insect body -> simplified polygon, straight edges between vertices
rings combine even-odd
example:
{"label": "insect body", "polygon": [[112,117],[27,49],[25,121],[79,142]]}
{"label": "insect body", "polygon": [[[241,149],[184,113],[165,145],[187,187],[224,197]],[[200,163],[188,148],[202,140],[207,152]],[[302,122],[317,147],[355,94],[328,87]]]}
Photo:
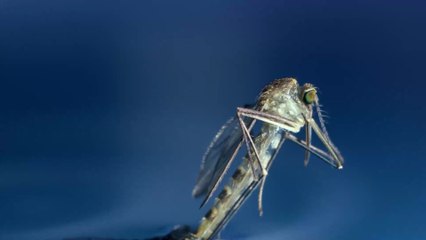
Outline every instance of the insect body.
{"label": "insect body", "polygon": [[[224,125],[213,140],[204,156],[199,176],[192,194],[196,197],[205,196],[202,206],[209,200],[243,144],[249,149],[242,162],[234,173],[229,183],[225,186],[216,199],[214,205],[203,218],[196,233],[191,238],[206,240],[214,238],[224,227],[252,192],[260,185],[259,196],[259,211],[262,215],[262,196],[263,188],[268,171],[283,142],[287,140],[294,142],[305,149],[305,165],[307,164],[311,153],[340,170],[343,166],[343,158],[337,149],[330,140],[324,125],[315,88],[310,84],[299,86],[296,80],[292,78],[282,78],[274,81],[264,88],[253,108],[237,108],[237,114]],[[326,152],[311,145],[312,128],[326,148]],[[252,128],[256,121],[262,122],[262,126],[258,134],[252,137]],[[305,127],[305,141],[299,139],[292,134],[298,133],[302,127]],[[320,125],[319,127],[313,118],[313,109],[315,105]]]}

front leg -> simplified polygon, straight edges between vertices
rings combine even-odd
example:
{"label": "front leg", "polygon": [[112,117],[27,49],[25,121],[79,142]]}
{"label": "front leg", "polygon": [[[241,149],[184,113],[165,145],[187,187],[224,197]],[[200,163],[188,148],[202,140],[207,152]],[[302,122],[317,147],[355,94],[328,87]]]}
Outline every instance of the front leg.
{"label": "front leg", "polygon": [[[275,115],[251,109],[238,107],[237,109],[237,113],[243,133],[244,139],[246,143],[249,153],[249,161],[251,165],[255,179],[258,179],[257,172],[260,168],[261,172],[260,177],[267,175],[266,166],[262,166],[259,155],[249,131],[245,125],[242,117],[248,117],[268,123],[275,125],[289,131],[297,132],[300,128],[300,124],[288,119]],[[254,158],[253,160],[252,152],[253,151]]]}
{"label": "front leg", "polygon": [[259,155],[257,149],[251,136],[250,131],[245,124],[243,120],[243,116],[241,112],[237,109],[237,116],[239,120],[240,126],[242,130],[243,134],[244,141],[246,144],[249,159],[248,159],[255,181],[257,181],[262,177],[267,174],[266,170],[264,168],[261,163]]}
{"label": "front leg", "polygon": [[[246,143],[249,154],[249,161],[253,174],[254,178],[257,182],[261,178],[258,200],[258,207],[260,217],[263,213],[262,200],[262,195],[266,179],[267,171],[268,166],[263,166],[260,160],[259,155],[249,130],[244,124],[243,117],[248,117],[275,125],[284,129],[288,131],[296,131],[300,128],[298,124],[292,121],[282,117],[266,113],[251,109],[243,108],[237,108],[237,113],[243,133],[244,139]],[[284,137],[279,144],[280,148],[285,139]],[[259,176],[257,172],[260,167],[261,172]],[[277,150],[271,160],[272,161],[275,157]]]}

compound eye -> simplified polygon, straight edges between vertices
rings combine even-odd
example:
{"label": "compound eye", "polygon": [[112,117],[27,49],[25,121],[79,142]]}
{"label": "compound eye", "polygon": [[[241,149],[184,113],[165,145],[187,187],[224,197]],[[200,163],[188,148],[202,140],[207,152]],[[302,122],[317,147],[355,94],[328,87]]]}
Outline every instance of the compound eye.
{"label": "compound eye", "polygon": [[307,104],[311,104],[316,100],[317,94],[316,96],[316,92],[314,89],[306,92],[305,93],[303,99],[303,101]]}

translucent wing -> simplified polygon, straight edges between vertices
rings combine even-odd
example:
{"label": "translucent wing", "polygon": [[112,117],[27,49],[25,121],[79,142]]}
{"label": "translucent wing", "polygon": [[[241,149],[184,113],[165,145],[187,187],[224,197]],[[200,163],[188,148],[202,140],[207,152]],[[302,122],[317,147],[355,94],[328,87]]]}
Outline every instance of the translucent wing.
{"label": "translucent wing", "polygon": [[[241,146],[243,138],[243,133],[239,124],[239,119],[235,116],[227,121],[221,128],[212,141],[203,157],[201,168],[197,181],[192,193],[194,197],[200,197],[206,194],[206,197],[201,205],[202,207],[210,197],[222,179],[236,155]],[[244,119],[246,126],[250,126],[253,119]]]}

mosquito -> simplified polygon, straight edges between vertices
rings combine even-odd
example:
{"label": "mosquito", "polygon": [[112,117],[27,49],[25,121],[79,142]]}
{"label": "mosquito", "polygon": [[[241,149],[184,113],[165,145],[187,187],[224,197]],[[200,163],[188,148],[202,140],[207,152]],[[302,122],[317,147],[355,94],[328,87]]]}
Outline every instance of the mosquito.
{"label": "mosquito", "polygon": [[[193,191],[193,197],[205,197],[199,208],[203,207],[212,196],[243,145],[247,148],[247,153],[240,164],[229,182],[218,195],[212,207],[202,219],[196,232],[186,239],[210,240],[217,236],[254,190],[259,186],[258,203],[259,214],[263,215],[262,197],[265,181],[272,163],[283,143],[287,140],[295,143],[305,149],[304,166],[308,164],[311,154],[315,155],[320,159],[337,169],[343,169],[343,157],[331,141],[327,132],[319,102],[316,88],[311,84],[307,83],[300,87],[295,78],[282,78],[273,81],[262,90],[255,104],[251,107],[238,107],[235,116],[225,123],[218,132],[209,146],[203,158],[199,175]],[[325,150],[311,145],[312,129],[324,146]],[[303,127],[305,128],[305,139],[301,140],[294,135]],[[256,121],[261,122],[260,132],[254,134],[253,127]],[[318,119],[320,126],[314,119],[314,107]]]}

